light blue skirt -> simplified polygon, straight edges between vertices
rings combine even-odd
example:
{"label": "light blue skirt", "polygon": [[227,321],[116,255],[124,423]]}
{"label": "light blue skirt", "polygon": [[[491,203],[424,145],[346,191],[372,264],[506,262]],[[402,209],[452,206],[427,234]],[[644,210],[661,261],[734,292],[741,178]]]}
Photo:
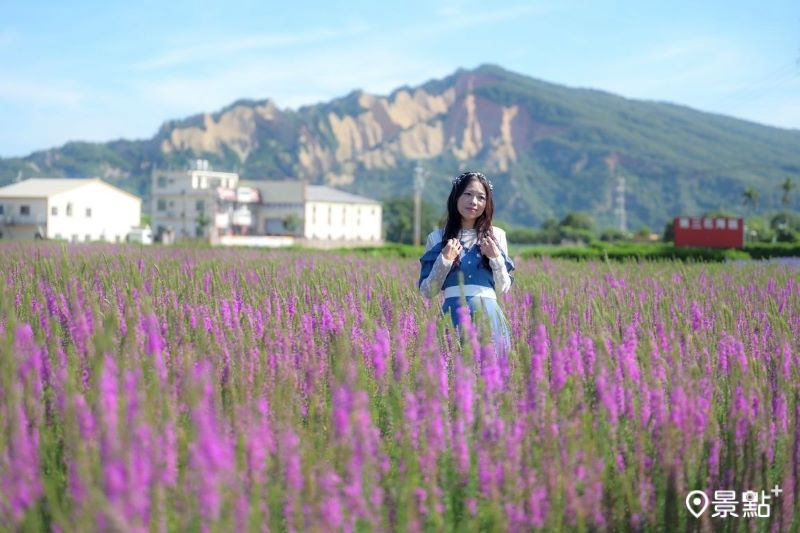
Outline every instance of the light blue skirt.
{"label": "light blue skirt", "polygon": [[[506,354],[510,350],[511,342],[510,329],[506,318],[496,299],[477,296],[471,297],[467,296],[466,301],[469,308],[472,321],[479,327],[480,322],[484,320],[489,324],[496,350],[500,353]],[[460,297],[451,297],[444,300],[442,310],[445,314],[449,313],[453,323],[458,329],[459,325],[458,308],[462,301]]]}

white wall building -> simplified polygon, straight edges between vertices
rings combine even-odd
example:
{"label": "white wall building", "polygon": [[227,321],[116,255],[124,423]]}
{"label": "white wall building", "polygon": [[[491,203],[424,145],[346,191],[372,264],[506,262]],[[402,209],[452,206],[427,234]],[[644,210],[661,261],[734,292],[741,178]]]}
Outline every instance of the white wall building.
{"label": "white wall building", "polygon": [[0,188],[0,231],[3,239],[32,239],[37,238],[62,239],[74,242],[99,241],[124,242],[132,228],[141,224],[141,198],[98,179],[70,179],[62,178],[50,179],[34,178]]}
{"label": "white wall building", "polygon": [[176,239],[187,238],[208,237],[221,220],[227,229],[235,220],[242,225],[249,226],[251,222],[241,210],[234,212],[233,208],[224,210],[217,209],[226,198],[220,196],[220,191],[231,192],[234,196],[229,199],[231,203],[235,202],[235,191],[240,178],[237,173],[215,171],[210,169],[207,160],[197,160],[191,169],[183,171],[157,171],[153,173],[151,187],[151,226],[156,234],[160,236],[166,231],[171,233]]}
{"label": "white wall building", "polygon": [[254,232],[262,235],[302,237],[303,233],[303,221],[305,205],[306,187],[305,182],[294,180],[267,180],[269,181],[245,182],[259,191],[261,200],[255,212]]}
{"label": "white wall building", "polygon": [[382,204],[378,201],[348,193],[331,187],[310,185],[296,180],[242,182],[259,191],[261,200],[255,210],[254,233],[273,236],[292,236],[306,240],[305,245],[318,246],[338,246],[348,244],[382,243]]}
{"label": "white wall building", "polygon": [[321,240],[380,242],[382,238],[382,204],[378,201],[345,192],[330,187],[307,185],[304,209],[304,238],[312,240]]}

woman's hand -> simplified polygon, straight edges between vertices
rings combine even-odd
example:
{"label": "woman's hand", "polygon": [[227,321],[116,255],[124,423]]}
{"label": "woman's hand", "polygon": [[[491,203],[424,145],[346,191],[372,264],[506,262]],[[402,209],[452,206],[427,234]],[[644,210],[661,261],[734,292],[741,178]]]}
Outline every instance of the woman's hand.
{"label": "woman's hand", "polygon": [[442,251],[442,255],[446,260],[453,261],[461,255],[463,248],[459,240],[454,238],[450,238],[445,246]]}
{"label": "woman's hand", "polygon": [[500,256],[500,250],[494,239],[488,236],[484,236],[479,242],[481,253],[485,256],[492,258],[496,258]]}

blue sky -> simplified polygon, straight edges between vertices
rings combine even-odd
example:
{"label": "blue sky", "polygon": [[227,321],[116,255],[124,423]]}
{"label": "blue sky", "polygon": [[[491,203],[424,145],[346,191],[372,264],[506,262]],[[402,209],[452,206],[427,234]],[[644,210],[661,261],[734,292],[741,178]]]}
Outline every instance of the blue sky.
{"label": "blue sky", "polygon": [[232,0],[223,3],[143,0],[121,2],[0,0],[0,157],[19,156],[74,140],[102,141],[151,137],[164,121],[217,110],[240,98],[271,99],[284,108],[330,100],[357,88],[383,95],[402,85],[415,85],[488,62],[529,76],[569,86],[598,88],[632,98],[672,102],[780,127],[800,129],[800,4],[797,0],[743,1],[572,1],[482,2],[455,0],[410,0],[400,3],[295,0],[291,2]]}

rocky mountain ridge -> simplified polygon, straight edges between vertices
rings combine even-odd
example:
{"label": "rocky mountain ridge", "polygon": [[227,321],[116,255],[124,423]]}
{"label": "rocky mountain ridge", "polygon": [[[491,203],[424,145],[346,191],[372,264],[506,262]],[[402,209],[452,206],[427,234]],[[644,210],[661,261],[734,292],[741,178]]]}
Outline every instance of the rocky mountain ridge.
{"label": "rocky mountain ridge", "polygon": [[615,225],[619,178],[624,175],[626,206],[631,227],[644,223],[657,227],[672,216],[722,208],[730,210],[741,205],[741,192],[747,185],[770,191],[787,177],[800,175],[800,133],[750,123],[669,104],[630,100],[599,91],[565,88],[487,65],[471,70],[459,70],[445,78],[414,87],[401,87],[385,97],[356,91],[333,101],[293,110],[280,109],[271,101],[238,101],[220,111],[167,122],[151,140],[102,143],[72,143],[23,158],[0,160],[0,180],[9,181],[16,175],[85,176],[98,175],[140,194],[149,194],[149,175],[156,168],[183,168],[192,158],[208,158],[217,169],[236,169],[247,180],[293,178],[332,185],[379,199],[409,194],[413,167],[421,161],[430,172],[425,194],[433,203],[442,203],[449,187],[447,178],[464,168],[483,169],[497,183],[497,217],[515,225],[533,225],[576,209],[589,212],[603,225]]}

